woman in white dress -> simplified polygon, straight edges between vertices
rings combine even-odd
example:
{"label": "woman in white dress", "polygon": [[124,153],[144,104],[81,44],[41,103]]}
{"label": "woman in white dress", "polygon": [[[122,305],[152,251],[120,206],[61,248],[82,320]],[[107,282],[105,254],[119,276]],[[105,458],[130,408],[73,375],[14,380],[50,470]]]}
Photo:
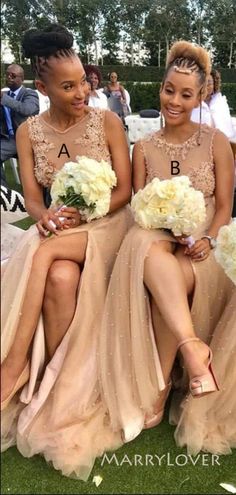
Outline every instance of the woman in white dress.
{"label": "woman in white dress", "polygon": [[101,85],[102,76],[100,71],[96,66],[90,65],[86,65],[88,66],[84,66],[85,71],[88,79],[91,86],[91,89],[88,100],[88,106],[95,108],[109,109],[108,104],[107,96],[104,94],[103,89],[98,87]]}
{"label": "woman in white dress", "polygon": [[191,120],[198,123],[204,123],[212,127],[214,127],[220,130],[230,139],[235,137],[235,131],[233,125],[229,107],[227,101],[226,96],[221,94],[221,77],[219,71],[212,69],[207,82],[207,93],[206,97],[197,108],[194,109],[191,116]]}

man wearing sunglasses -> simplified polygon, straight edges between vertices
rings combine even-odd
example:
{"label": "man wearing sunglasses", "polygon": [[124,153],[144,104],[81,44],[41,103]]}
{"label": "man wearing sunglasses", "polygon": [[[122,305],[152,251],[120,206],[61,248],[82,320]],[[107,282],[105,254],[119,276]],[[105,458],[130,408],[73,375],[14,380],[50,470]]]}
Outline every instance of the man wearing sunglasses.
{"label": "man wearing sunglasses", "polygon": [[8,90],[1,91],[1,110],[0,114],[1,128],[1,184],[7,185],[2,164],[5,161],[11,158],[17,157],[15,135],[17,127],[30,116],[35,115],[39,113],[39,99],[36,91],[23,86],[24,76],[24,72],[22,67],[16,64],[11,64],[6,71],[6,86],[10,89]]}

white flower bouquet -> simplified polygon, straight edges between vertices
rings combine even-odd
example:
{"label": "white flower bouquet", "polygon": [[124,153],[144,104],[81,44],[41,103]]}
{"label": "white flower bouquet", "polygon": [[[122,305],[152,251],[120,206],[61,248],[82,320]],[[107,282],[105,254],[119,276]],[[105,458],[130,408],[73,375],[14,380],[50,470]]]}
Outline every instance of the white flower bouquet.
{"label": "white flower bouquet", "polygon": [[190,234],[204,221],[206,213],[204,198],[202,192],[194,189],[191,185],[190,179],[186,176],[182,176],[166,180],[161,180],[155,178],[142,189],[137,192],[134,196],[131,203],[131,207],[134,213],[135,221],[144,228],[149,229],[165,229],[169,230],[176,236],[180,236],[184,235],[188,236],[188,242],[189,246],[193,245],[194,241]]}
{"label": "white flower bouquet", "polygon": [[88,222],[96,218],[104,217],[108,212],[110,206],[111,192],[112,188],[116,185],[117,181],[115,173],[109,163],[103,160],[99,162],[85,156],[76,156],[76,162],[69,162],[65,163],[61,170],[56,173],[50,192],[52,199],[52,206],[58,206],[59,208],[63,206],[72,206],[78,209],[84,219]]}
{"label": "white flower bouquet", "polygon": [[222,226],[219,230],[217,238],[217,242],[215,252],[215,257],[218,262],[222,267],[229,278],[236,284],[236,219],[232,219],[234,220],[228,225]]}

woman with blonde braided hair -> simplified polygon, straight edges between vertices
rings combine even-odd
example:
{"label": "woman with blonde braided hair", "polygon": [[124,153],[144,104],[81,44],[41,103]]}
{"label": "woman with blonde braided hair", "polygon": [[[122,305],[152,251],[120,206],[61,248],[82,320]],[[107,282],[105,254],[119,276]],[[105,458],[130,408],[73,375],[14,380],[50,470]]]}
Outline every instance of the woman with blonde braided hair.
{"label": "woman with blonde braided hair", "polygon": [[[176,175],[189,177],[194,188],[203,192],[206,209],[206,219],[193,233],[195,245],[188,247],[186,238],[175,236],[164,230],[146,230],[135,224],[125,237],[113,270],[107,295],[101,335],[101,378],[113,429],[122,429],[123,441],[131,441],[143,429],[157,426],[163,418],[166,401],[172,387],[178,386],[179,398],[174,394],[170,414],[171,422],[179,423],[175,434],[178,444],[186,444],[191,452],[206,450],[214,452],[229,452],[231,446],[236,444],[235,428],[233,422],[233,411],[236,412],[235,393],[236,362],[231,359],[231,353],[236,352],[235,333],[235,318],[231,301],[236,298],[235,287],[215,260],[213,249],[216,237],[221,226],[229,223],[232,209],[234,166],[231,149],[226,137],[220,131],[191,122],[191,112],[205,96],[207,79],[211,69],[210,60],[207,50],[183,40],[174,44],[170,51],[160,92],[161,110],[165,123],[164,127],[140,140],[135,144],[133,154],[133,186],[136,193],[154,178],[169,179]],[[224,431],[219,427],[220,422],[227,425]],[[211,366],[213,356],[214,374]],[[117,293],[119,302],[117,311]]]}

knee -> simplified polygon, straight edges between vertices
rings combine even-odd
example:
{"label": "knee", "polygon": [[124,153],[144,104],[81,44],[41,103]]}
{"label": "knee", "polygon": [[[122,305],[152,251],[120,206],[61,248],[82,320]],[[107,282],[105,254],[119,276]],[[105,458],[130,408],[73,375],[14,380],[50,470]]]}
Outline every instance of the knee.
{"label": "knee", "polygon": [[73,262],[65,260],[59,260],[54,262],[53,262],[48,272],[46,286],[46,292],[49,292],[51,296],[55,297],[56,299],[61,295],[70,294],[73,296],[77,290],[78,285],[80,277],[80,269],[79,265]]}
{"label": "knee", "polygon": [[153,242],[149,248],[148,252],[147,253],[147,257],[145,261],[149,262],[148,261],[150,260],[159,258],[166,255],[166,253],[173,253],[174,247],[174,243],[168,242],[170,241],[166,241],[162,240],[164,241]]}
{"label": "knee", "polygon": [[38,248],[34,254],[33,259],[33,265],[39,266],[43,266],[42,267],[50,265],[53,261],[53,257],[51,252],[46,243],[42,243]]}

